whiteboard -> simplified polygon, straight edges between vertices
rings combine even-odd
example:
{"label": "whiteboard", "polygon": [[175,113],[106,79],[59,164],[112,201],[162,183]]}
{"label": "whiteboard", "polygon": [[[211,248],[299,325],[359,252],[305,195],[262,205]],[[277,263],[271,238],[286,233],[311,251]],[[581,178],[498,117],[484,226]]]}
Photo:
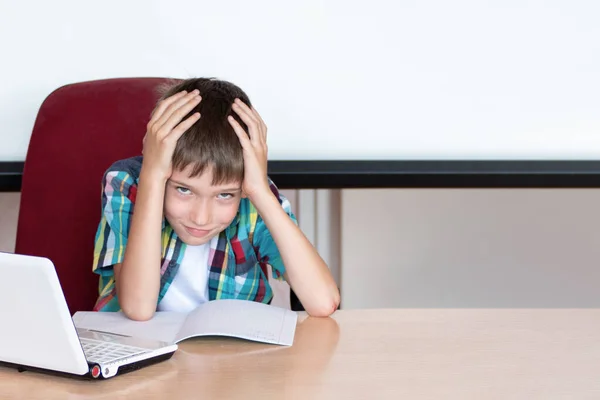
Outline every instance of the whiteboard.
{"label": "whiteboard", "polygon": [[2,70],[0,77],[0,161],[23,161],[37,111],[44,98],[54,89],[68,83],[113,77],[158,76],[182,78],[208,75],[234,82],[246,91],[268,125],[270,158],[276,160],[494,160],[537,160],[594,159],[600,157],[600,2],[589,0],[538,1],[528,0],[468,1],[305,0],[293,3],[273,0],[231,0],[226,2],[197,0],[84,2],[72,0],[0,1],[0,23]]}

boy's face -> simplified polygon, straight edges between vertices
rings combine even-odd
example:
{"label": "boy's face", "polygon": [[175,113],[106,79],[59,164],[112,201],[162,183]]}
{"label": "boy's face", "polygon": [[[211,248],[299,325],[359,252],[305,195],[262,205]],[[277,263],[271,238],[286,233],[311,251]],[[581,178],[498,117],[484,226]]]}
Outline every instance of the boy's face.
{"label": "boy's face", "polygon": [[242,195],[241,182],[224,184],[213,186],[212,181],[213,177],[212,168],[207,168],[200,176],[189,178],[193,166],[189,166],[181,171],[173,171],[171,178],[168,180],[165,191],[164,212],[167,220],[181,240],[188,245],[199,245],[207,243],[212,238],[227,228],[236,215]]}

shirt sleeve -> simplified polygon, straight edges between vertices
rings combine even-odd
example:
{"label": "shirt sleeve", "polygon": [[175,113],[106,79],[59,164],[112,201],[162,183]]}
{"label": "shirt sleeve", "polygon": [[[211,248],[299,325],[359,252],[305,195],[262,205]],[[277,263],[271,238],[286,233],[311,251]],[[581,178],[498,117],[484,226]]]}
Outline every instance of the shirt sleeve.
{"label": "shirt sleeve", "polygon": [[[274,278],[282,280],[285,272],[285,267],[278,249],[272,236],[263,220],[259,215],[257,219],[256,227],[254,233],[254,245],[257,252],[259,262],[269,264],[272,269]],[[280,204],[291,220],[297,225],[297,220],[291,209],[291,205],[288,199],[280,193],[278,189],[273,182],[269,180],[271,190],[278,200]]]}
{"label": "shirt sleeve", "polygon": [[93,271],[101,276],[113,276],[113,265],[123,261],[137,189],[137,185],[129,173],[122,171],[109,171],[104,176],[102,183],[102,217],[96,232],[94,252]]}

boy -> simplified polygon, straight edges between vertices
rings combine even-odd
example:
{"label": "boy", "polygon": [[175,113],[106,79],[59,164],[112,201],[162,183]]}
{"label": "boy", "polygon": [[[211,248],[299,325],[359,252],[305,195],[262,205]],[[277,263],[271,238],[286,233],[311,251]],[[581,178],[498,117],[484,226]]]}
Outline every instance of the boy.
{"label": "boy", "polygon": [[98,311],[121,311],[132,320],[148,320],[158,310],[187,312],[204,302],[216,299],[244,299],[268,303],[273,295],[268,281],[267,268],[272,268],[273,276],[288,281],[309,315],[328,316],[336,310],[339,303],[339,291],[325,263],[299,229],[289,203],[267,177],[266,126],[242,90],[229,82],[199,78],[182,81],[169,89],[158,103],[148,123],[141,156],[119,161],[108,169],[103,179],[102,216],[96,235],[93,270],[100,275],[100,296],[94,308]]}

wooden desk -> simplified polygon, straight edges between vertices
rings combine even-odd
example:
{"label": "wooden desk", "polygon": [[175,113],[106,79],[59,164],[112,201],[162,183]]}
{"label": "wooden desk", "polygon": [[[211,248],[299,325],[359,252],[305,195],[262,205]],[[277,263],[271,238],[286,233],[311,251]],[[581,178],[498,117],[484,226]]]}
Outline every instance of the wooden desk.
{"label": "wooden desk", "polygon": [[338,311],[333,318],[317,319],[300,317],[294,346],[285,348],[223,338],[192,339],[183,343],[171,360],[106,381],[79,381],[30,372],[20,373],[8,368],[0,368],[0,398],[49,399],[220,399],[472,399],[600,399],[600,309],[514,310],[493,309],[399,310],[375,310]]}

